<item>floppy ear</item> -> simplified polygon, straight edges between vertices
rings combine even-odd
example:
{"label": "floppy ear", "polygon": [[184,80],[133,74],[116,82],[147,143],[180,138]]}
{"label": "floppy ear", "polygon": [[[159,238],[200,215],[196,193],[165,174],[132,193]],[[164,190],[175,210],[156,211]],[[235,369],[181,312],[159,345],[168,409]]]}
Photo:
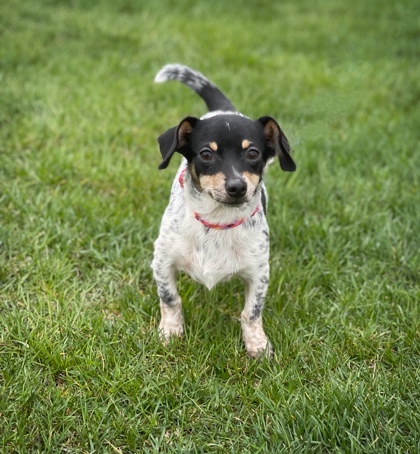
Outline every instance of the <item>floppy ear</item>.
{"label": "floppy ear", "polygon": [[175,151],[177,151],[183,154],[183,149],[188,143],[194,127],[198,120],[196,117],[186,117],[178,126],[171,128],[160,136],[158,139],[160,149],[162,156],[162,161],[159,166],[159,169],[165,169],[168,165]]}
{"label": "floppy ear", "polygon": [[262,124],[268,147],[274,150],[279,159],[280,163],[281,169],[285,171],[296,171],[296,165],[290,155],[290,147],[287,139],[277,122],[271,117],[266,116],[258,119],[258,121]]}

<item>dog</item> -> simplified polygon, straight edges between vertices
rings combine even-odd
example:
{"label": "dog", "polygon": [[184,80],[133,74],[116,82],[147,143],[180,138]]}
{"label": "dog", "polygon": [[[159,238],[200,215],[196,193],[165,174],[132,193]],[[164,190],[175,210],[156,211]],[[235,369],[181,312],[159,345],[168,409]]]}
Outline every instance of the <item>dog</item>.
{"label": "dog", "polygon": [[207,105],[209,112],[200,118],[189,116],[162,134],[158,139],[162,160],[158,169],[165,169],[176,151],[184,156],[172,186],[170,200],[162,219],[159,235],[154,244],[154,254],[152,268],[160,300],[161,318],[159,329],[161,337],[167,342],[171,336],[182,336],[184,328],[182,302],[176,287],[176,276],[179,270],[189,274],[192,279],[203,284],[209,289],[218,283],[237,275],[245,282],[245,304],[240,318],[244,344],[248,355],[253,358],[272,355],[273,348],[263,329],[262,314],[269,278],[269,232],[266,216],[267,194],[263,179],[267,164],[277,157],[282,171],[295,171],[296,166],[290,154],[289,142],[276,120],[268,115],[253,120],[236,111],[233,105],[217,87],[199,72],[179,64],[170,64],[163,67],[154,78],[157,83],[173,80],[181,82],[199,94]]}

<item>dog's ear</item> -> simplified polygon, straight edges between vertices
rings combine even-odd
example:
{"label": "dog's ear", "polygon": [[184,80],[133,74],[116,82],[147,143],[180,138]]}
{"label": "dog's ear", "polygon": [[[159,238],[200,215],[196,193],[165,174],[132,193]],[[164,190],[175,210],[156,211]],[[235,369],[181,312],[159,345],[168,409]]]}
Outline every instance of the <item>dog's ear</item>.
{"label": "dog's ear", "polygon": [[182,120],[178,126],[171,128],[160,136],[158,139],[160,149],[162,156],[162,161],[159,166],[159,169],[165,169],[168,165],[175,151],[177,151],[184,155],[183,150],[189,142],[191,134],[196,124],[199,120],[194,117],[187,117]]}
{"label": "dog's ear", "polygon": [[290,148],[289,143],[285,135],[278,124],[273,118],[268,116],[265,116],[258,119],[258,121],[262,124],[267,145],[269,148],[274,150],[279,159],[280,165],[282,170],[291,172],[296,170],[296,165],[290,155]]}

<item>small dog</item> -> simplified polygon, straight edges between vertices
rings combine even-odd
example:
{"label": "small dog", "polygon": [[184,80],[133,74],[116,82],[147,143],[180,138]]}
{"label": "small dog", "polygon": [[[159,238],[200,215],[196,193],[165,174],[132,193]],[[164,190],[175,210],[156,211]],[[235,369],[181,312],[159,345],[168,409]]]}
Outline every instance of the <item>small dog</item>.
{"label": "small dog", "polygon": [[265,214],[267,197],[263,179],[266,166],[276,156],[283,171],[293,171],[297,168],[290,154],[289,142],[277,122],[269,116],[264,116],[254,121],[237,111],[221,91],[199,72],[178,64],[171,64],[163,67],[156,76],[155,82],[176,80],[188,86],[203,98],[210,112],[200,118],[186,117],[176,126],[169,129],[158,138],[162,159],[158,169],[165,169],[176,151],[184,157],[172,186],[170,200],[163,217],[159,235],[156,241],[152,267],[160,299],[161,317],[159,331],[164,340],[183,334],[182,302],[176,288],[176,273],[182,270],[210,289],[216,284],[237,275],[245,281],[245,305],[240,317],[244,343],[249,357],[272,356],[272,347],[263,329],[262,312],[269,279],[269,232]]}

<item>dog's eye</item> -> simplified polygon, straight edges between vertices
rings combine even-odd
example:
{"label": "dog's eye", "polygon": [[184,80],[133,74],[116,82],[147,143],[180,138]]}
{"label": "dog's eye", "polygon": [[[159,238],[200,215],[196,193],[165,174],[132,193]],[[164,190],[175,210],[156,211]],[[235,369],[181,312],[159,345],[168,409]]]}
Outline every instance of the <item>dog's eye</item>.
{"label": "dog's eye", "polygon": [[258,150],[254,148],[251,148],[246,151],[246,158],[250,161],[255,161],[259,160],[261,156],[261,152]]}
{"label": "dog's eye", "polygon": [[200,152],[200,157],[203,161],[208,162],[212,161],[213,159],[213,154],[210,150],[206,149],[205,149]]}

